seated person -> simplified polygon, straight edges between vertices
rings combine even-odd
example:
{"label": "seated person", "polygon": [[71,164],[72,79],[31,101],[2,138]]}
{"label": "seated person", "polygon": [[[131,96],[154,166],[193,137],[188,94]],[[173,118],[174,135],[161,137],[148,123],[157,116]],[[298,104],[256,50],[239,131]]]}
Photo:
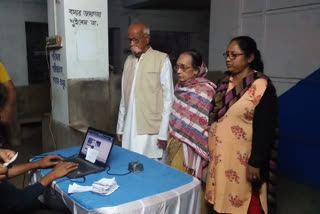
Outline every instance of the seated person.
{"label": "seated person", "polygon": [[[34,209],[34,204],[39,204],[37,200],[38,196],[42,194],[46,186],[56,179],[64,176],[78,167],[77,163],[67,162],[62,162],[63,158],[57,155],[48,155],[38,161],[18,164],[16,164],[11,167],[7,167],[2,164],[7,162],[15,155],[14,151],[6,149],[0,149],[0,213],[4,214],[7,213],[14,213],[19,212],[24,213],[28,213],[28,210]],[[21,189],[17,188],[6,179],[11,178],[17,176],[26,172],[30,170],[41,168],[46,168],[49,167],[55,167],[48,174],[41,178],[39,182]]]}

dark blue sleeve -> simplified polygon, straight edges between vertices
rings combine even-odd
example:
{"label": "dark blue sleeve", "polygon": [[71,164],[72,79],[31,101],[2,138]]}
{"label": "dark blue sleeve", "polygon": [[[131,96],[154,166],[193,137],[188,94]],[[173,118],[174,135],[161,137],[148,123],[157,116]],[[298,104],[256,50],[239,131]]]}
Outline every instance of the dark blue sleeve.
{"label": "dark blue sleeve", "polygon": [[22,189],[17,188],[7,180],[3,180],[0,184],[0,208],[4,210],[11,211],[21,210],[27,208],[36,200],[38,196],[42,194],[44,190],[44,186],[41,185],[43,184],[38,183],[28,186]]}

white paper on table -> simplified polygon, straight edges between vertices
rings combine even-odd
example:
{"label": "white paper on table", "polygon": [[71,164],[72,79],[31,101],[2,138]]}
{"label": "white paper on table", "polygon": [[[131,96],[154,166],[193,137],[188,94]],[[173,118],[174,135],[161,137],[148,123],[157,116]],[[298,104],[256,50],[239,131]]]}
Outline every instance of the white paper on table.
{"label": "white paper on table", "polygon": [[114,185],[108,189],[104,194],[105,195],[109,195],[119,188],[119,185]]}
{"label": "white paper on table", "polygon": [[94,183],[93,183],[92,187],[93,187],[91,191],[101,194],[105,195],[109,195],[115,191],[115,190],[119,188],[116,181],[115,182],[115,178],[107,179],[108,178],[103,178],[98,181]]}
{"label": "white paper on table", "polygon": [[114,177],[110,179],[104,178],[103,178],[96,182],[94,182],[94,184],[104,186],[110,186],[114,184],[115,182],[116,184],[115,179]]}
{"label": "white paper on table", "polygon": [[93,149],[89,147],[87,150],[87,153],[85,159],[91,162],[91,163],[95,163],[96,160],[99,153],[98,150]]}
{"label": "white paper on table", "polygon": [[106,195],[106,196],[109,195],[119,188],[119,187],[118,185],[114,185],[109,188],[105,190],[98,189],[97,190],[94,186],[91,191],[99,194]]}
{"label": "white paper on table", "polygon": [[92,186],[82,186],[75,183],[71,184],[73,185],[69,185],[68,189],[68,193],[72,193],[83,192],[91,191],[92,190]]}
{"label": "white paper on table", "polygon": [[115,178],[107,179],[108,178],[103,178],[98,181],[93,183],[92,186],[82,186],[75,183],[74,183],[68,187],[68,193],[73,193],[91,191],[100,194],[105,195],[109,195],[119,188],[119,186],[115,180]]}

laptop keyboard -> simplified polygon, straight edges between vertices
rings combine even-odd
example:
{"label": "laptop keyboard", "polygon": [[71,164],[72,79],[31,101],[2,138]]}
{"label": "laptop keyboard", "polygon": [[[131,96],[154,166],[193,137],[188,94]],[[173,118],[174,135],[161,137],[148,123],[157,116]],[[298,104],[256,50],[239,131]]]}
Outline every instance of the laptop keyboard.
{"label": "laptop keyboard", "polygon": [[84,160],[81,159],[76,157],[72,157],[65,160],[65,161],[77,163],[79,164],[78,167],[78,169],[76,170],[80,171],[84,171],[94,168],[99,168],[97,167],[93,164],[88,165],[90,164]]}

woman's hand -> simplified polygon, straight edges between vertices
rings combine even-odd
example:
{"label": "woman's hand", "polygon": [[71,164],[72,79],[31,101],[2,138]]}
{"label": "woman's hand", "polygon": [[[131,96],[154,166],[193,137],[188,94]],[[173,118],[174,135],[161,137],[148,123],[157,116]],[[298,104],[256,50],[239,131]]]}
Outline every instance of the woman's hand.
{"label": "woman's hand", "polygon": [[256,179],[260,179],[260,169],[258,168],[256,168],[248,164],[246,170],[247,180],[251,182]]}
{"label": "woman's hand", "polygon": [[56,165],[60,162],[64,160],[63,159],[61,156],[54,154],[50,155],[48,155],[43,158],[37,162],[38,164],[38,168],[46,168],[51,167]]}

